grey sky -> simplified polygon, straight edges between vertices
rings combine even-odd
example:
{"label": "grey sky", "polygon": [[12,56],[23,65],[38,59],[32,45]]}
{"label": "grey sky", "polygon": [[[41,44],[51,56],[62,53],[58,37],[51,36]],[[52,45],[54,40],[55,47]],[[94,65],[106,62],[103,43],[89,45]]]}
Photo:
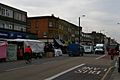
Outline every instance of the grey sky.
{"label": "grey sky", "polygon": [[[90,32],[94,30],[95,31],[104,33],[108,36],[112,37],[113,38],[119,42],[120,42],[120,25],[119,25],[116,23],[120,22],[120,5],[120,0],[0,0],[1,3],[17,8],[23,10],[27,12],[29,17],[32,16],[45,16],[53,14],[57,17],[59,17],[77,25],[78,25],[78,17],[81,17],[81,26],[83,27],[83,31],[86,32]],[[86,15],[86,17],[82,17],[82,15]]]}

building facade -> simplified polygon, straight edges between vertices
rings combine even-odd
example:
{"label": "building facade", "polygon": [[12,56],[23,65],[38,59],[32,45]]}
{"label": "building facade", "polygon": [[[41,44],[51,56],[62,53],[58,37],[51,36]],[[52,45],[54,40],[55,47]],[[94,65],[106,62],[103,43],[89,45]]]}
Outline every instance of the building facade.
{"label": "building facade", "polygon": [[[28,20],[28,26],[27,31],[33,33],[37,34],[38,36],[38,38],[54,38],[64,40],[68,41],[66,40],[73,40],[78,39],[79,35],[79,27],[69,22],[59,18],[60,17],[55,17],[53,14],[52,16],[48,16],[34,17],[29,17]],[[82,29],[80,26],[80,31],[82,31]]]}
{"label": "building facade", "polygon": [[[0,4],[0,38],[30,38],[28,37],[29,35],[28,33],[24,33],[26,32],[27,22],[27,12],[21,10],[8,6],[1,3]],[[32,35],[31,33],[30,35]]]}
{"label": "building facade", "polygon": [[86,33],[82,32],[81,43],[83,45],[92,45],[93,44],[93,40],[92,33]]}

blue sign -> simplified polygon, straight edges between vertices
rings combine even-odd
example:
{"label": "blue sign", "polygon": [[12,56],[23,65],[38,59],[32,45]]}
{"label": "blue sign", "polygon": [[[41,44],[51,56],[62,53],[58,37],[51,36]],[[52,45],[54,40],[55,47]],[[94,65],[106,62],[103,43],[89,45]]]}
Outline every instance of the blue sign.
{"label": "blue sign", "polygon": [[26,38],[26,33],[18,32],[9,31],[5,30],[7,31],[3,30],[0,30],[0,37],[3,38],[13,39],[16,38]]}
{"label": "blue sign", "polygon": [[4,31],[0,31],[0,37],[6,38],[9,37],[9,33]]}

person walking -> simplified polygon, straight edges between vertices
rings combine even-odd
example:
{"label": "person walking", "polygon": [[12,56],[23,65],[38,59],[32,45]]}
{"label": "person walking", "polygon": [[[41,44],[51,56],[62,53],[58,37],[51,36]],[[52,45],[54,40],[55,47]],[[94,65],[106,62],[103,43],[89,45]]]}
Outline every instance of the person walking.
{"label": "person walking", "polygon": [[27,46],[25,49],[25,56],[26,64],[31,63],[32,50],[30,46]]}
{"label": "person walking", "polygon": [[18,60],[22,60],[23,58],[23,51],[21,47],[20,46],[18,47],[17,56]]}

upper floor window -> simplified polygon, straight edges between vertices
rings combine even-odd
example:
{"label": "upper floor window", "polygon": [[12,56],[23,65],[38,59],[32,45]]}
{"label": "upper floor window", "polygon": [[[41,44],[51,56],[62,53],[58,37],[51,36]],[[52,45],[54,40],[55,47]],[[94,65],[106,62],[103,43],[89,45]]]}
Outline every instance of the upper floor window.
{"label": "upper floor window", "polygon": [[0,8],[0,15],[8,17],[13,18],[13,11],[9,9],[1,7]]}
{"label": "upper floor window", "polygon": [[26,22],[26,18],[27,18],[25,14],[20,13],[16,12],[14,12],[14,19]]}
{"label": "upper floor window", "polygon": [[2,27],[5,28],[5,23],[2,23]]}
{"label": "upper floor window", "polygon": [[9,29],[13,29],[13,25],[11,24],[8,25]]}
{"label": "upper floor window", "polygon": [[29,20],[27,20],[27,25],[30,26],[31,26],[31,21]]}
{"label": "upper floor window", "polygon": [[35,22],[35,28],[38,28],[40,23],[39,22],[37,19]]}
{"label": "upper floor window", "polygon": [[49,27],[53,27],[53,23],[51,22],[49,22]]}

